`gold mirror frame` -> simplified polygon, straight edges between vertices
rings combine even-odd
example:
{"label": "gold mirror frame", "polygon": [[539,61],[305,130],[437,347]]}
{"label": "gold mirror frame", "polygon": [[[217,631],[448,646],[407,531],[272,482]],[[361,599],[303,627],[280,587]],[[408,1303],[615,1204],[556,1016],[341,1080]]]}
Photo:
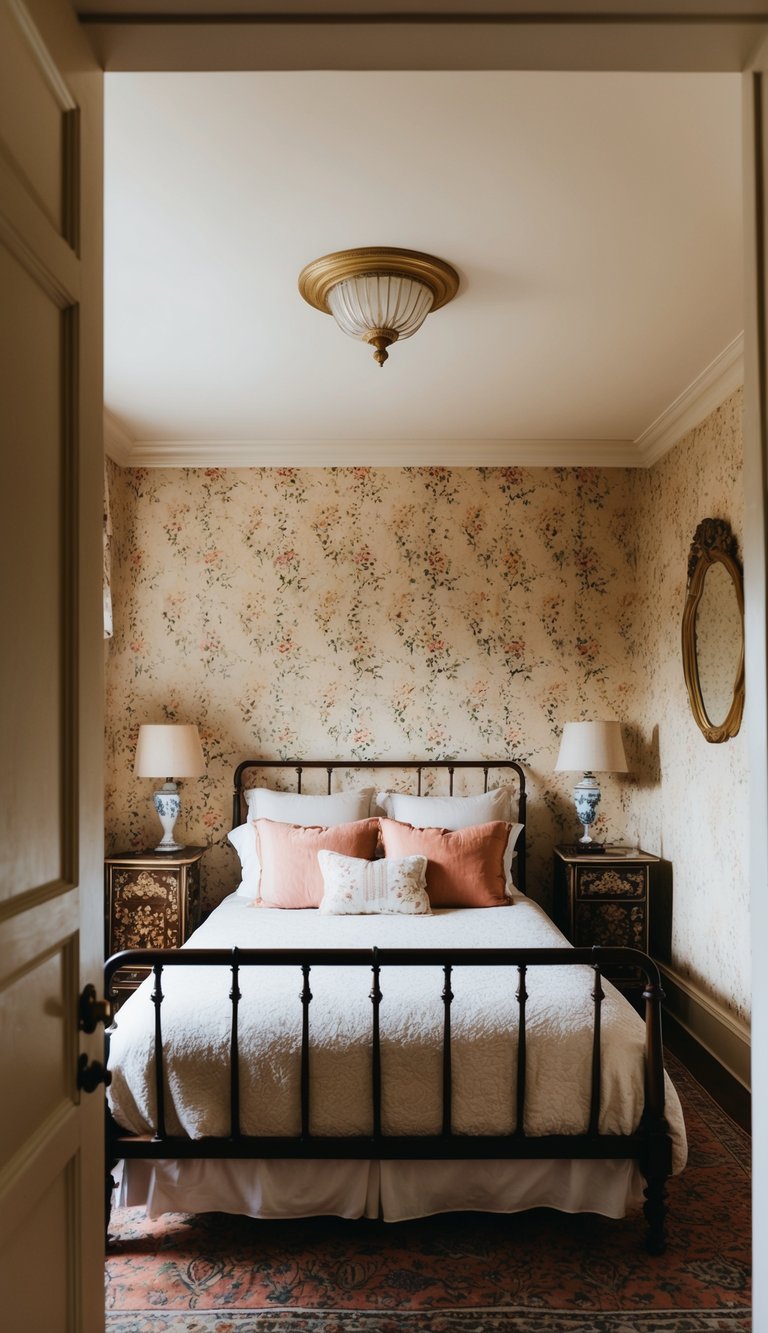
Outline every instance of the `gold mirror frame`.
{"label": "gold mirror frame", "polygon": [[[740,728],[744,705],[744,604],[742,570],[738,559],[736,539],[727,521],[708,517],[699,523],[691,545],[688,562],[688,582],[682,624],[682,651],[684,676],[694,719],[708,742],[719,743],[736,736]],[[722,564],[731,578],[736,595],[742,632],[739,659],[734,681],[732,701],[723,723],[713,724],[706,711],[700,683],[696,635],[696,615],[703,594],[705,575],[716,562]]]}

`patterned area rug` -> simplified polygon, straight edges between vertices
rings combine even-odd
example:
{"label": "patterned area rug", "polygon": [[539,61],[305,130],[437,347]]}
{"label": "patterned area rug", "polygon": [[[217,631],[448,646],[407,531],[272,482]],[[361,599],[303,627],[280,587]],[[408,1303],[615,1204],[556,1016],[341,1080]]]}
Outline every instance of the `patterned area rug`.
{"label": "patterned area rug", "polygon": [[666,1255],[650,1259],[642,1247],[644,1224],[640,1215],[617,1223],[591,1215],[572,1217],[545,1210],[507,1216],[452,1214],[402,1224],[326,1219],[267,1222],[218,1214],[170,1215],[149,1223],[138,1208],[113,1213],[114,1244],[106,1265],[107,1333],[710,1333],[750,1329],[750,1140],[671,1056],[667,1063],[682,1099],[689,1139],[689,1166],[669,1184],[669,1245]]}

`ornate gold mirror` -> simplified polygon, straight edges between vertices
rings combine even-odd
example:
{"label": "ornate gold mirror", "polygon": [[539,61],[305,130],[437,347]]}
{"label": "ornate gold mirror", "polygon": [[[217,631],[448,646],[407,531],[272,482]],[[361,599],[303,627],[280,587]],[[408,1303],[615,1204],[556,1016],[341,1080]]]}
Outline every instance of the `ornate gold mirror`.
{"label": "ornate gold mirror", "polygon": [[735,736],[740,728],[744,704],[744,612],[742,570],[738,560],[736,539],[726,520],[707,518],[698,525],[690,548],[686,599],[682,624],[683,669],[693,717],[708,742],[718,743]]}

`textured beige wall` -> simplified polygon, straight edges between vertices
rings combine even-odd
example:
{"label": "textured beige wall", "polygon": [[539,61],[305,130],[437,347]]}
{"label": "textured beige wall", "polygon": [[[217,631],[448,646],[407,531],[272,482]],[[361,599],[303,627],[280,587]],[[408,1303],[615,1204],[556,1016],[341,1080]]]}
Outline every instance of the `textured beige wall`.
{"label": "textured beige wall", "polygon": [[[232,770],[243,757],[515,757],[529,773],[530,893],[549,905],[552,843],[579,834],[569,792],[572,776],[553,773],[562,722],[587,717],[617,717],[625,723],[632,774],[605,778],[598,832],[613,839],[638,834],[644,846],[675,861],[676,964],[742,1012],[748,982],[734,977],[748,931],[744,866],[733,861],[744,778],[741,745],[705,746],[689,715],[680,666],[679,634],[688,546],[698,518],[719,511],[740,524],[723,491],[740,492],[738,408],[733,402],[647,474],[618,469],[111,469],[115,636],[107,648],[107,839],[110,850],[153,844],[159,827],[150,803],[152,783],[132,777],[133,751],[140,721],[198,721],[208,761],[208,777],[183,784],[183,829],[189,842],[211,844],[203,864],[206,901],[212,905],[237,884],[236,861],[227,843]],[[726,872],[739,877],[731,926],[713,939],[701,904],[719,900]],[[708,831],[690,830],[692,762],[701,769]]]}
{"label": "textured beige wall", "polygon": [[742,550],[744,503],[743,485],[742,394],[737,392],[648,471],[634,474],[633,486],[637,533],[637,589],[635,631],[636,686],[634,764],[639,777],[632,810],[645,848],[668,859],[673,869],[673,908],[670,949],[672,967],[705,994],[720,1001],[740,1019],[750,1013],[750,929],[748,864],[748,779],[746,727],[734,739],[718,745],[706,742],[691,716],[681,667],[680,629],[691,539],[698,524],[705,517],[727,518]]}

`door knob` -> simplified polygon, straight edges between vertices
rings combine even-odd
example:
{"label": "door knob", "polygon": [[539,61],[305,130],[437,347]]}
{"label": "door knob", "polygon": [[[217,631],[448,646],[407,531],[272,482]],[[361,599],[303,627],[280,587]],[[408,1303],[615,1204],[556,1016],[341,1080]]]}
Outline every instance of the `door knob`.
{"label": "door knob", "polygon": [[98,999],[96,988],[89,982],[84,988],[79,998],[78,1014],[79,1020],[79,1028],[86,1033],[94,1033],[99,1022],[106,1025],[112,1022],[114,1014],[112,1002],[107,999]]}
{"label": "door knob", "polygon": [[100,1062],[94,1061],[89,1064],[87,1055],[83,1052],[79,1057],[77,1079],[77,1087],[86,1092],[93,1092],[100,1083],[109,1086],[112,1081],[112,1073]]}

